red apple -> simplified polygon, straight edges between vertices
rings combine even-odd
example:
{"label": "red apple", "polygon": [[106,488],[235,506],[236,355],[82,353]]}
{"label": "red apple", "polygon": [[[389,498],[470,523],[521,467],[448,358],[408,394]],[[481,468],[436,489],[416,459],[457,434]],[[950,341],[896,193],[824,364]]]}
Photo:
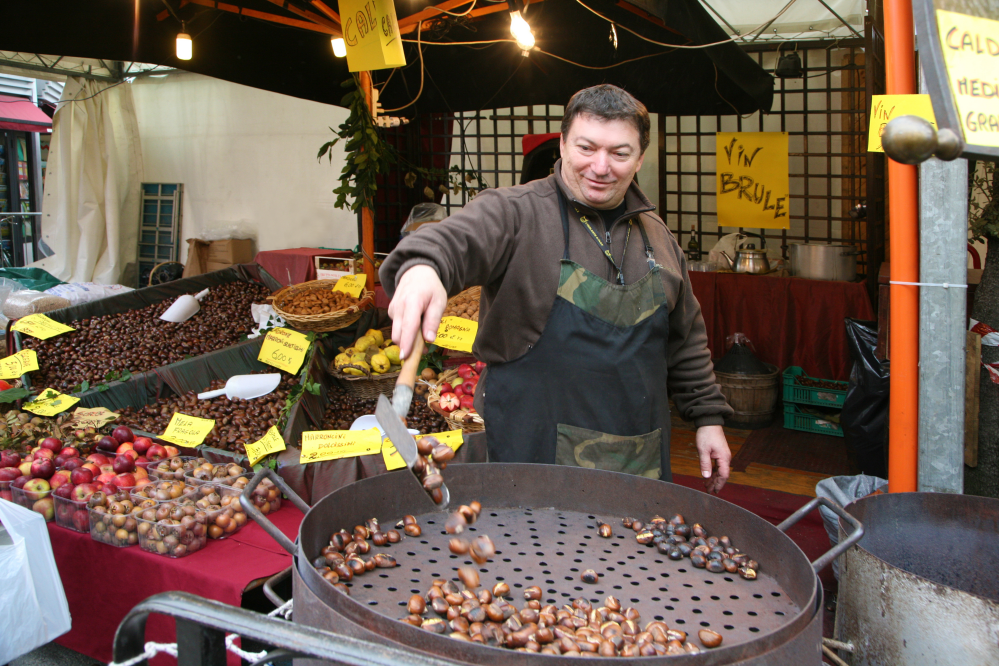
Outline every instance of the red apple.
{"label": "red apple", "polygon": [[460,397],[454,393],[450,393],[445,393],[441,395],[439,405],[442,411],[447,412],[451,412],[460,407]]}
{"label": "red apple", "polygon": [[174,446],[170,445],[162,445],[166,453],[165,457],[169,458],[178,456],[180,452],[178,448]]}
{"label": "red apple", "polygon": [[111,460],[105,455],[100,453],[92,453],[86,457],[86,460],[92,462],[96,465],[110,464]]}
{"label": "red apple", "polygon": [[130,442],[124,442],[119,445],[116,449],[116,453],[119,455],[123,453],[127,450],[133,450],[133,444]]}
{"label": "red apple", "polygon": [[476,385],[477,384],[470,380],[466,380],[462,385],[462,389],[464,394],[469,396],[473,396],[475,392]]}
{"label": "red apple", "polygon": [[43,515],[46,521],[48,522],[52,521],[54,514],[54,501],[51,497],[46,497],[33,502],[32,510]]}
{"label": "red apple", "polygon": [[74,447],[70,446],[65,446],[59,453],[67,457],[67,458],[72,457],[77,457],[80,455],[78,450]]}
{"label": "red apple", "polygon": [[7,481],[11,481],[21,476],[22,476],[20,469],[16,467],[8,467],[6,468],[0,468],[0,482]]}
{"label": "red apple", "polygon": [[130,428],[123,426],[117,426],[112,433],[112,437],[120,443],[131,442],[134,440],[134,434]]}
{"label": "red apple", "polygon": [[73,485],[90,484],[94,479],[94,475],[91,470],[81,467],[71,471],[71,475],[70,480]]}
{"label": "red apple", "polygon": [[99,490],[109,497],[113,496],[119,491],[118,487],[111,483],[101,482]]}
{"label": "red apple", "polygon": [[145,456],[140,454],[135,460],[137,468],[145,468],[147,463],[152,462]]}
{"label": "red apple", "polygon": [[56,452],[60,451],[63,447],[62,441],[57,438],[53,437],[48,437],[43,439],[38,443],[41,448],[52,450],[50,451]]}
{"label": "red apple", "polygon": [[137,479],[148,479],[148,472],[145,468],[141,467],[136,467],[133,471]]}
{"label": "red apple", "polygon": [[468,363],[463,363],[458,366],[457,371],[458,375],[463,379],[467,379],[474,371],[472,367]]}
{"label": "red apple", "polygon": [[477,361],[474,365],[474,371],[481,375],[482,371],[486,368],[486,363],[481,361]]}
{"label": "red apple", "polygon": [[473,396],[469,395],[464,395],[460,397],[460,404],[461,408],[466,409],[474,409],[474,400]]}
{"label": "red apple", "polygon": [[58,468],[63,468],[68,459],[64,456],[59,453],[53,460],[54,465]]}
{"label": "red apple", "polygon": [[440,385],[439,390],[440,394],[453,392],[453,388],[451,384],[447,382],[445,382]]}
{"label": "red apple", "polygon": [[67,470],[57,470],[49,480],[52,488],[55,489],[67,484],[71,485],[70,480],[71,472]]}
{"label": "red apple", "polygon": [[70,483],[65,483],[57,487],[54,487],[53,494],[57,496],[61,497],[65,499],[71,499],[74,487]]}
{"label": "red apple", "polygon": [[149,447],[152,446],[153,442],[150,438],[139,436],[141,437],[136,437],[132,443],[134,450],[138,452],[140,455],[145,454]]}
{"label": "red apple", "polygon": [[107,472],[104,472],[97,476],[94,481],[102,485],[110,485],[115,478],[115,474],[112,470]]}
{"label": "red apple", "polygon": [[118,455],[128,457],[134,462],[136,461],[139,456],[134,450],[130,449],[122,452]]}
{"label": "red apple", "polygon": [[72,498],[77,501],[83,501],[88,499],[93,493],[97,491],[98,487],[96,484],[90,483],[82,483],[73,487]]}
{"label": "red apple", "polygon": [[167,457],[167,450],[161,445],[155,443],[147,449],[146,456],[150,461],[157,461]]}
{"label": "red apple", "polygon": [[112,482],[112,484],[120,488],[134,488],[136,484],[136,476],[130,472],[126,473],[121,473],[116,476]]}
{"label": "red apple", "polygon": [[55,467],[51,459],[41,458],[31,463],[31,473],[32,477],[43,479],[49,479],[55,472]]}
{"label": "red apple", "polygon": [[33,451],[33,459],[46,458],[53,460],[56,456],[55,452],[50,449],[38,448]]}
{"label": "red apple", "polygon": [[90,528],[89,525],[89,517],[87,509],[78,509],[73,513],[72,520],[73,525],[79,532],[88,532]]}
{"label": "red apple", "polygon": [[20,455],[16,452],[4,449],[6,450],[0,451],[0,468],[9,467],[16,467],[20,465],[21,461]]}
{"label": "red apple", "polygon": [[35,478],[28,481],[23,488],[26,498],[30,500],[38,500],[45,496],[51,491],[51,487],[47,480],[39,478]]}
{"label": "red apple", "polygon": [[461,384],[458,384],[453,387],[453,393],[459,397],[465,394]]}
{"label": "red apple", "polygon": [[[135,489],[137,490],[142,488],[147,485],[153,482],[147,477],[141,477],[136,474],[136,480]],[[137,472],[141,470],[136,470]]]}
{"label": "red apple", "polygon": [[118,455],[114,460],[112,464],[113,470],[116,474],[120,474],[134,471],[135,467],[133,459],[126,455]]}
{"label": "red apple", "polygon": [[72,457],[67,460],[63,466],[63,468],[71,471],[81,467],[85,464],[83,459],[76,457]]}
{"label": "red apple", "polygon": [[26,460],[20,464],[18,468],[24,477],[32,478],[31,467],[34,462]]}
{"label": "red apple", "polygon": [[16,478],[11,482],[11,488],[17,488],[22,489],[32,477],[23,475]]}
{"label": "red apple", "polygon": [[120,444],[118,441],[111,437],[105,436],[100,439],[97,444],[97,449],[103,452],[115,452]]}
{"label": "red apple", "polygon": [[92,462],[85,462],[81,467],[89,470],[93,473],[94,477],[98,476],[101,472],[101,471],[98,465]]}

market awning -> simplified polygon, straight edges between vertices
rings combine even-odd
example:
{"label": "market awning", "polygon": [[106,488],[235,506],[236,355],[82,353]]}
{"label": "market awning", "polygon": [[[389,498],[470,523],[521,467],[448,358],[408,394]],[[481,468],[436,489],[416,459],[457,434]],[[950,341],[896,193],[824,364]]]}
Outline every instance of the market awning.
{"label": "market awning", "polygon": [[17,131],[34,132],[51,132],[52,120],[28,99],[10,96],[0,95],[0,129]]}

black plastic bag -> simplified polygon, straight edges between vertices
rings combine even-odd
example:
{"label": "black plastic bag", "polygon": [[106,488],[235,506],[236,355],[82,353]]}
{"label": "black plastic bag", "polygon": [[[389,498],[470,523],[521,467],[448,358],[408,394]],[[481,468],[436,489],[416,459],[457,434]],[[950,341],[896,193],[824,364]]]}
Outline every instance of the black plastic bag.
{"label": "black plastic bag", "polygon": [[863,474],[887,479],[886,449],[889,406],[889,361],[876,358],[875,351],[877,344],[877,323],[846,318],[845,322],[850,353],[853,363],[848,390],[842,410],[841,421],[847,443],[852,449]]}

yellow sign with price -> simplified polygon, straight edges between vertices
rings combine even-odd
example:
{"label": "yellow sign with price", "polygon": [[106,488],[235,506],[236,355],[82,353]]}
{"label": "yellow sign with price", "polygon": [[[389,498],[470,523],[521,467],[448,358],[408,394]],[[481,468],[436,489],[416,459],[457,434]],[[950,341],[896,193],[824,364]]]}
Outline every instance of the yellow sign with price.
{"label": "yellow sign with price", "polygon": [[32,401],[24,403],[23,408],[27,411],[43,416],[54,416],[68,409],[80,401],[77,398],[61,394],[53,389],[46,388],[38,397]]}
{"label": "yellow sign with price", "polygon": [[285,450],[286,446],[282,436],[276,426],[272,426],[260,440],[245,445],[246,451],[251,467],[255,465],[267,455]]}
{"label": "yellow sign with price", "polygon": [[257,360],[292,374],[297,374],[303,363],[310,345],[307,335],[285,328],[278,328],[268,331]]}
{"label": "yellow sign with price", "polygon": [[39,369],[36,352],[30,349],[26,349],[0,360],[0,379],[15,379],[20,377],[24,374]]}
{"label": "yellow sign with price", "polygon": [[358,298],[363,291],[366,283],[366,274],[363,273],[354,275],[347,275],[339,278],[332,291],[339,291],[344,292],[353,297]]}
{"label": "yellow sign with price", "polygon": [[458,317],[449,316],[443,318],[433,343],[438,346],[457,351],[471,353],[473,344],[477,334],[478,322]]}
{"label": "yellow sign with price", "polygon": [[17,320],[11,329],[39,339],[45,340],[58,335],[76,330],[76,329],[57,322],[43,314],[32,314]]}
{"label": "yellow sign with price", "polygon": [[380,452],[382,444],[382,437],[377,427],[366,430],[318,431],[306,432],[302,433],[302,440],[300,460],[300,464],[375,454]]}
{"label": "yellow sign with price", "polygon": [[197,417],[175,412],[161,438],[175,444],[182,446],[193,448],[202,444],[205,438],[213,429],[215,425],[215,420]]}

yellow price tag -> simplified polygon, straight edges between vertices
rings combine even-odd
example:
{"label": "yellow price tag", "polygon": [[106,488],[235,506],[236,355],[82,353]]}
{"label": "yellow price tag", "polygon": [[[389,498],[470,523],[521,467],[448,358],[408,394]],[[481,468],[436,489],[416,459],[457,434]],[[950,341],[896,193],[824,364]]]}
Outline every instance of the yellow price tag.
{"label": "yellow price tag", "polygon": [[15,379],[29,372],[39,369],[36,352],[30,349],[26,349],[0,360],[0,378],[5,379]]}
{"label": "yellow price tag", "polygon": [[272,426],[260,440],[245,445],[246,453],[249,459],[251,467],[255,465],[267,455],[285,450],[286,446],[283,438],[276,426]]}
{"label": "yellow price tag", "polygon": [[881,142],[881,137],[888,122],[894,118],[906,115],[915,115],[928,121],[935,129],[937,128],[930,95],[872,95],[869,129],[868,151],[875,152],[884,152]]}
{"label": "yellow price tag", "polygon": [[215,420],[197,417],[175,412],[161,438],[175,444],[192,448],[199,446],[215,426]]}
{"label": "yellow price tag", "polygon": [[102,407],[95,408],[78,408],[73,412],[73,416],[67,425],[76,428],[84,428],[91,427],[97,429],[117,419],[121,415]]}
{"label": "yellow price tag", "polygon": [[395,446],[390,439],[385,438],[383,442],[381,453],[387,470],[390,471],[405,468],[406,464],[402,457],[398,452]]}
{"label": "yellow price tag", "polygon": [[376,454],[381,450],[382,438],[377,427],[365,430],[318,431],[304,432],[302,438],[300,464]]}
{"label": "yellow price tag", "polygon": [[276,328],[268,332],[262,345],[257,360],[292,374],[297,374],[303,363],[310,344],[306,335],[286,328]]}
{"label": "yellow price tag", "polygon": [[339,291],[344,292],[355,298],[359,298],[366,284],[366,274],[363,273],[354,275],[347,275],[339,278],[332,291]]}
{"label": "yellow price tag", "polygon": [[12,327],[13,330],[29,335],[36,338],[45,340],[67,332],[75,331],[76,329],[58,322],[42,314],[32,314],[18,320]]}
{"label": "yellow price tag", "polygon": [[61,394],[53,389],[45,389],[37,398],[32,401],[23,404],[23,408],[27,411],[43,416],[54,416],[68,409],[80,401],[77,398]]}
{"label": "yellow price tag", "polygon": [[434,437],[436,440],[449,446],[452,450],[457,451],[463,443],[463,432],[460,430],[450,430],[450,431],[438,433],[433,433],[425,435],[416,435],[414,438],[418,440],[424,437]]}
{"label": "yellow price tag", "polygon": [[443,318],[433,343],[438,346],[457,351],[471,353],[473,344],[477,334],[478,322],[458,317],[449,316]]}

